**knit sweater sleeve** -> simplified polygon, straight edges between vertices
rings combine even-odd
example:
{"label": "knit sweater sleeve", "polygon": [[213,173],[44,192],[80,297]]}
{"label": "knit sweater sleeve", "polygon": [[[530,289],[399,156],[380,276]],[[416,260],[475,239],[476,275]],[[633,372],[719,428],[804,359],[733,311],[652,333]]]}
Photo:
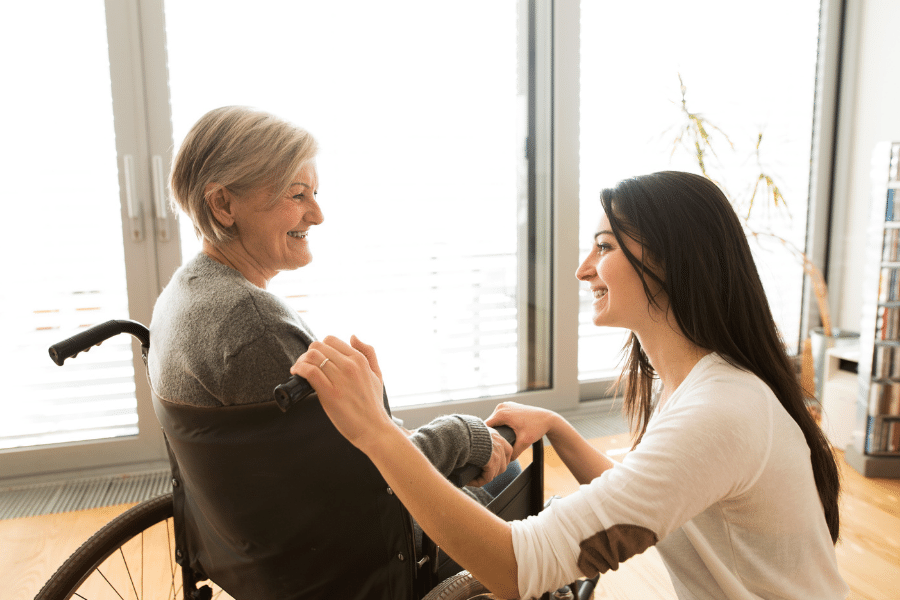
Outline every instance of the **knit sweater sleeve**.
{"label": "knit sweater sleeve", "polygon": [[452,471],[467,464],[472,464],[481,467],[488,463],[492,452],[492,439],[487,427],[481,419],[472,416],[455,414],[440,417],[414,431],[411,440],[436,468],[440,472],[445,476],[449,475]]}

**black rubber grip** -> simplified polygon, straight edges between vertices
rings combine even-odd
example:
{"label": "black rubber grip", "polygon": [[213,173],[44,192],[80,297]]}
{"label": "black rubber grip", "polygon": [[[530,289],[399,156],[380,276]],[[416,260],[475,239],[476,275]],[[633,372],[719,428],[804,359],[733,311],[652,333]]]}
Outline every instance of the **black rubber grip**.
{"label": "black rubber grip", "polygon": [[108,339],[122,333],[128,333],[137,338],[145,348],[149,348],[149,329],[142,324],[131,320],[111,320],[104,323],[94,326],[67,339],[57,343],[49,348],[50,357],[56,364],[62,366],[65,360],[73,357],[81,352],[86,351]]}
{"label": "black rubber grip", "polygon": [[[483,468],[475,465],[468,464],[452,472],[448,478],[451,483],[458,487],[463,487],[481,474]],[[502,425],[494,428],[510,445],[514,445],[516,437],[515,432],[511,427]]]}
{"label": "black rubber grip", "polygon": [[286,382],[277,386],[274,390],[273,395],[274,399],[282,411],[286,411],[296,403],[301,401],[314,393],[314,390],[307,380],[297,375],[292,375],[290,379]]}

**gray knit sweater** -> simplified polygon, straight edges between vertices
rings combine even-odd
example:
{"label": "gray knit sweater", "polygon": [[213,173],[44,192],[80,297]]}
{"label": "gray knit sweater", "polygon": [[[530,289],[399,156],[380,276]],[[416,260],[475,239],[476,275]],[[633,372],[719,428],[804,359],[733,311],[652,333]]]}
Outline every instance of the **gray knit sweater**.
{"label": "gray knit sweater", "polygon": [[[253,285],[237,271],[200,253],[177,271],[156,302],[150,328],[152,342],[148,359],[149,375],[157,395],[171,402],[206,407],[267,402],[272,400],[274,387],[290,377],[289,369],[315,338],[295,310],[280,298]],[[486,465],[490,458],[492,449],[491,435],[482,420],[468,415],[451,415],[439,418],[413,432],[412,440],[444,476],[464,464]],[[474,493],[483,502],[490,499],[484,491]]]}

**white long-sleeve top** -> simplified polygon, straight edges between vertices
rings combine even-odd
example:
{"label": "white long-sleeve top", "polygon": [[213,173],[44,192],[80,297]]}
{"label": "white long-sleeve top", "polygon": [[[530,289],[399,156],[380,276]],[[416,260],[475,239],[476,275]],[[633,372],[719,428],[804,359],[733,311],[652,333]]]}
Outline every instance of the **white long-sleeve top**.
{"label": "white long-sleeve top", "polygon": [[585,575],[616,569],[621,562],[655,544],[666,565],[679,598],[695,600],[780,599],[845,599],[850,592],[838,572],[835,553],[813,477],[809,449],[801,431],[768,387],[758,377],[734,367],[713,353],[703,358],[653,416],[641,442],[624,460],[572,495],[557,501],[539,515],[511,524],[521,597],[537,597]]}

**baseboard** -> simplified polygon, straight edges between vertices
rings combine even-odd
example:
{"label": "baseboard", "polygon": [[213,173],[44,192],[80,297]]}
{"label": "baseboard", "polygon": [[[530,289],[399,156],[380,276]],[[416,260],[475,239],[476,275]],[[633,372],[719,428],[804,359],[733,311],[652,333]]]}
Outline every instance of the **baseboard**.
{"label": "baseboard", "polygon": [[23,486],[0,489],[0,519],[10,519],[91,509],[101,507],[140,502],[166,493],[171,491],[171,475],[169,469],[129,475],[113,475],[80,479],[73,479],[63,482]]}
{"label": "baseboard", "polygon": [[845,461],[858,472],[866,477],[877,478],[881,478],[900,479],[900,457],[872,456],[860,453],[854,445],[850,445],[845,449],[844,456]]}

